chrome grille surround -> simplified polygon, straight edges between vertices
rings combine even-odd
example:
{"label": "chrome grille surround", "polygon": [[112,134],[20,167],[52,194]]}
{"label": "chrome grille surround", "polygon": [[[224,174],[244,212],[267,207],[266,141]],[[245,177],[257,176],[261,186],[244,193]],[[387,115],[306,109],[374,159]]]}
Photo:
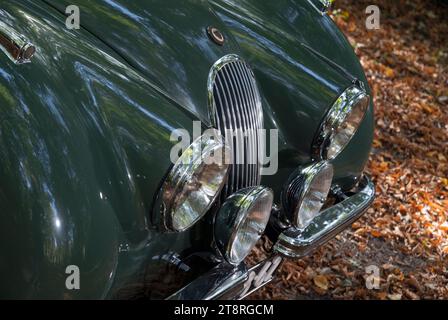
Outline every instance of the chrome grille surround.
{"label": "chrome grille surround", "polygon": [[259,185],[261,178],[260,171],[259,150],[263,150],[264,139],[260,139],[259,130],[263,128],[263,115],[261,99],[253,72],[247,63],[238,56],[231,54],[221,58],[211,68],[208,79],[208,101],[211,121],[213,126],[218,129],[225,138],[227,143],[231,148],[233,156],[233,162],[231,166],[227,183],[223,190],[224,198],[237,191],[247,187]]}

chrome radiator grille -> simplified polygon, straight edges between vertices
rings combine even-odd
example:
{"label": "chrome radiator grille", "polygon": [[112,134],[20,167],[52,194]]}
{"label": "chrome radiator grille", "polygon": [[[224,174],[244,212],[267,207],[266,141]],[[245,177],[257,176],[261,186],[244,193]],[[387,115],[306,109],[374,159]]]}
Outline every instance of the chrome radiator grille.
{"label": "chrome radiator grille", "polygon": [[258,152],[264,141],[259,135],[259,129],[263,129],[263,116],[261,100],[253,73],[249,66],[236,55],[228,55],[221,59],[212,67],[209,78],[209,101],[212,121],[224,137],[231,148],[233,153],[233,163],[230,169],[228,182],[223,191],[225,197],[240,189],[260,184],[260,167],[258,159]]}

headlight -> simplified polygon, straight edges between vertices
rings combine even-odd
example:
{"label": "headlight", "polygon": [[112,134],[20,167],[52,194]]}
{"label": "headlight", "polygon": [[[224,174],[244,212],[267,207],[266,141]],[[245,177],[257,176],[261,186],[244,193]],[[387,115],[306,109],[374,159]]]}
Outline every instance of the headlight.
{"label": "headlight", "polygon": [[[177,161],[168,176],[163,186],[162,193],[164,222],[166,229],[178,232],[184,231],[197,222],[210,208],[219,194],[226,180],[229,167],[229,161],[223,161],[224,157],[229,155],[230,149],[224,145],[217,130],[214,135],[215,139],[210,139],[202,137],[198,138],[181,156]],[[212,161],[211,159],[218,159],[218,155],[222,155],[220,161]]]}
{"label": "headlight", "polygon": [[327,114],[315,138],[312,151],[313,155],[319,159],[330,160],[339,155],[348,144],[355,134],[364,118],[369,105],[369,97],[363,90],[356,86],[352,86],[347,89],[340,95]]}
{"label": "headlight", "polygon": [[315,217],[318,216],[328,196],[330,190],[333,177],[333,166],[329,163],[326,161],[314,164],[301,170],[290,182],[282,197],[283,205],[290,221],[296,228],[302,229],[308,226]]}
{"label": "headlight", "polygon": [[273,193],[271,189],[259,186],[239,190],[227,199],[216,216],[215,227],[215,240],[219,249],[227,261],[232,264],[237,265],[244,260],[253,248],[263,233],[269,220],[273,199]]}

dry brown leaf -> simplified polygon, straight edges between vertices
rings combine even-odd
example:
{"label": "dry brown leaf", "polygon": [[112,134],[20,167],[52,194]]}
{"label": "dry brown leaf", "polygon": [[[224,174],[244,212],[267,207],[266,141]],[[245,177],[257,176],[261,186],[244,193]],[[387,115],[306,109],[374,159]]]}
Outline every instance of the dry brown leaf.
{"label": "dry brown leaf", "polygon": [[394,293],[396,294],[389,294],[387,295],[388,299],[393,300],[401,300],[402,298],[402,294],[398,293]]}
{"label": "dry brown leaf", "polygon": [[324,275],[316,275],[313,279],[315,285],[319,288],[325,291],[329,290],[328,289],[329,283],[327,277]]}
{"label": "dry brown leaf", "polygon": [[392,78],[395,76],[395,72],[392,68],[386,67],[384,72],[387,77]]}
{"label": "dry brown leaf", "polygon": [[380,237],[381,237],[381,232],[380,232],[377,230],[371,230],[370,232],[372,236],[377,238]]}

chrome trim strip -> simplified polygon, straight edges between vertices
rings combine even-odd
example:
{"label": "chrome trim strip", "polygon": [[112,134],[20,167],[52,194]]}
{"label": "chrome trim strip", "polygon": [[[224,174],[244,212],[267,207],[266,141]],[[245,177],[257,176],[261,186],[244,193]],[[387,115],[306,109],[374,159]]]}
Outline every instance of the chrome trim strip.
{"label": "chrome trim strip", "polygon": [[31,62],[31,59],[34,55],[36,51],[36,47],[31,43],[22,35],[17,32],[12,28],[0,21],[0,50],[4,52],[8,57],[12,61],[16,64],[22,64]]}
{"label": "chrome trim strip", "polygon": [[364,176],[360,182],[360,190],[355,194],[325,210],[318,216],[313,221],[309,226],[302,230],[291,227],[282,232],[274,246],[274,251],[291,258],[300,258],[308,255],[310,252],[324,244],[339,233],[356,220],[361,217],[373,201],[375,196],[375,188],[373,183],[368,177]]}

